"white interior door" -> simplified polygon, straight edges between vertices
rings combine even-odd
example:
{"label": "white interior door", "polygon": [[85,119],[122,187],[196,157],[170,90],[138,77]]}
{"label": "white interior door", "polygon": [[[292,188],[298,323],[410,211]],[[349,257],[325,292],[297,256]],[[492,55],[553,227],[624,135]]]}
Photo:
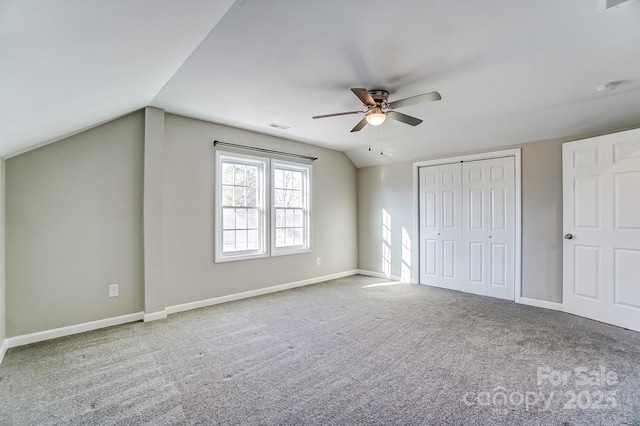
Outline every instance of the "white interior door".
{"label": "white interior door", "polygon": [[515,263],[515,181],[513,156],[494,159],[466,162],[462,163],[462,193],[463,203],[462,208],[463,216],[462,232],[463,291],[500,298],[514,300]]}
{"label": "white interior door", "polygon": [[627,328],[640,331],[640,129],[563,144],[563,225],[565,236],[563,251],[563,307],[565,311]]}
{"label": "white interior door", "polygon": [[419,168],[420,250],[420,283],[452,289],[461,289],[460,271],[461,267],[461,197],[460,164],[452,164]]}

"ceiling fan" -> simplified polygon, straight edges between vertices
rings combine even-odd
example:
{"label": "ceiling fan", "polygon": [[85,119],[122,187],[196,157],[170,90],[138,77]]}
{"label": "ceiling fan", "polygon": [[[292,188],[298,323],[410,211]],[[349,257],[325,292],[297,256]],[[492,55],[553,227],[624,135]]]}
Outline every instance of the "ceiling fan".
{"label": "ceiling fan", "polygon": [[389,92],[381,89],[369,90],[362,88],[351,88],[351,90],[362,102],[367,109],[366,111],[354,111],[322,115],[314,116],[311,118],[315,119],[346,115],[364,113],[365,116],[350,132],[356,132],[361,130],[367,124],[377,126],[383,123],[387,117],[394,119],[413,126],[420,124],[423,120],[395,111],[395,109],[424,102],[441,100],[441,95],[436,91],[414,96],[391,102],[388,102]]}

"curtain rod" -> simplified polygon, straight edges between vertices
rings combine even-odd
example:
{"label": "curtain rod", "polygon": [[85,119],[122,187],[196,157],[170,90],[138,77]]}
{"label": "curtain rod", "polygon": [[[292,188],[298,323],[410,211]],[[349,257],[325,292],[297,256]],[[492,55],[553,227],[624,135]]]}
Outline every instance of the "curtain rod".
{"label": "curtain rod", "polygon": [[242,145],[230,143],[214,140],[213,143],[214,147],[218,145],[241,149],[256,151],[264,153],[280,155],[293,157],[305,159],[312,161],[317,160],[317,157],[314,157],[297,154],[284,152],[273,150],[261,148]]}

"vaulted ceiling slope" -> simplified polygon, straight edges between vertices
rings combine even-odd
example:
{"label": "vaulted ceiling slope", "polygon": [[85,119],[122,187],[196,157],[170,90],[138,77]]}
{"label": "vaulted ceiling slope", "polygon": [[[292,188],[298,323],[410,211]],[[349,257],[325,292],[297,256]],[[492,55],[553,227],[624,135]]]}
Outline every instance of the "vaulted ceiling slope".
{"label": "vaulted ceiling slope", "polygon": [[[501,0],[429,0],[353,0],[296,1],[286,0],[56,0],[0,0],[0,156],[9,156],[149,105],[171,112],[345,151],[357,167],[553,138],[608,131],[640,125],[640,0],[629,0],[606,10],[607,0],[540,0],[533,2]],[[354,115],[312,120],[314,115],[363,109],[357,98],[348,90],[352,87],[389,90],[391,100],[437,90],[444,99],[403,108],[402,112],[425,120],[416,128],[391,119],[378,127],[368,126],[357,134],[349,131],[363,116]],[[596,86],[615,81],[615,90],[598,92]],[[285,131],[268,126],[271,122],[288,127]]]}

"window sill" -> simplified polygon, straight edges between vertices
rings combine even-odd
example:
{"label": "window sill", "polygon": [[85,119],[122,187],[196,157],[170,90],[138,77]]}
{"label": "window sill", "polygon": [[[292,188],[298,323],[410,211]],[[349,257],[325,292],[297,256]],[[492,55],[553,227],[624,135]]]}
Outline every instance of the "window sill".
{"label": "window sill", "polygon": [[269,257],[269,254],[265,253],[259,254],[245,255],[231,256],[217,257],[214,259],[214,263],[223,263],[239,261],[256,259]]}
{"label": "window sill", "polygon": [[282,248],[284,249],[272,249],[271,257],[272,256],[273,257],[290,255],[307,253],[311,253],[313,251],[309,248],[294,248],[288,249]]}

